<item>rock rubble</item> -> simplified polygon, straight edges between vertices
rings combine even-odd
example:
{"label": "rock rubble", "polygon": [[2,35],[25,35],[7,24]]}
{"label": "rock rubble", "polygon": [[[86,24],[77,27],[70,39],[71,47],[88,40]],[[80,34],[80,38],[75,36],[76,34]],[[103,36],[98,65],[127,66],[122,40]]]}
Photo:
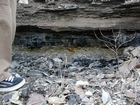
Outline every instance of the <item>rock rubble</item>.
{"label": "rock rubble", "polygon": [[[15,50],[14,48],[13,57],[13,61],[11,66],[9,69],[10,72],[16,72],[26,79],[26,83],[23,87],[18,90],[11,92],[1,93],[0,98],[2,105],[10,104],[9,105],[13,104],[24,105],[38,105],[57,104],[78,105],[82,104],[87,105],[110,104],[120,105],[120,103],[124,105],[135,105],[132,103],[139,103],[138,98],[135,102],[135,95],[139,95],[139,90],[135,91],[135,82],[138,87],[139,81],[138,82],[139,73],[138,75],[133,67],[131,71],[125,74],[128,75],[122,75],[118,69],[117,70],[118,66],[115,59],[95,59],[88,57],[88,53],[85,55],[80,54],[80,59],[78,55],[69,61],[65,54],[60,54],[56,52],[51,57],[49,54],[41,53],[36,53],[23,51]],[[135,53],[139,50],[139,46],[130,51],[134,56],[139,56],[139,53]],[[120,60],[120,65],[124,65],[128,58],[125,58],[123,54]],[[139,63],[135,66],[138,68]],[[133,61],[132,57],[129,61]]]}

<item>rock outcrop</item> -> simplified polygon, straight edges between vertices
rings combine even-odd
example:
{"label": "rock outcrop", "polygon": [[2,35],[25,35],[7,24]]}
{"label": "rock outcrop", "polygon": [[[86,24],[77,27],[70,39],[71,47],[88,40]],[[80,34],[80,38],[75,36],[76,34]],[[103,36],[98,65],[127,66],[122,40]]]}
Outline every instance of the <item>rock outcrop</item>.
{"label": "rock outcrop", "polygon": [[[46,3],[45,0],[30,0],[28,5],[24,5],[20,4],[18,5],[17,16],[17,25],[18,29],[17,30],[21,31],[23,30],[19,28],[22,27],[26,27],[31,26],[36,27],[40,29],[51,30],[59,32],[62,31],[81,31],[102,29],[103,30],[116,29],[135,30],[140,30],[140,2],[134,3],[126,3],[125,4],[123,0],[98,1],[86,0],[46,0]],[[29,27],[29,29],[25,31],[31,31]]]}

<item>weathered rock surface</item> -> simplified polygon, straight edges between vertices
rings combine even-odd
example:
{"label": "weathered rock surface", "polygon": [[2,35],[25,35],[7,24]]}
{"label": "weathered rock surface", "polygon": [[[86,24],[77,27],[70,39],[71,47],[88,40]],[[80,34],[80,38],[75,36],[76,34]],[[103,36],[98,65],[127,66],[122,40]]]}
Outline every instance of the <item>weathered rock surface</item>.
{"label": "weathered rock surface", "polygon": [[[117,44],[124,43],[123,46],[136,46],[140,45],[140,36],[139,32],[140,26],[140,10],[139,12],[140,7],[140,3],[126,3],[122,0],[111,0],[113,1],[106,0],[101,2],[100,0],[94,2],[91,0],[45,0],[34,0],[30,0],[28,5],[24,5],[20,4],[18,5],[17,14],[17,34],[15,40],[15,44],[25,46],[31,48],[40,48],[44,46],[61,46],[68,47],[72,46],[76,47],[93,46],[99,46],[106,47],[104,42],[99,40],[94,36],[96,32],[97,36],[105,41],[112,42],[101,35],[110,37],[116,35],[121,32],[121,33],[117,40]],[[125,43],[129,40],[135,35],[135,39],[130,43]],[[110,38],[114,41],[115,38]]]}
{"label": "weathered rock surface", "polygon": [[[43,1],[41,2],[35,2],[32,0],[30,0],[28,5],[18,5],[17,16],[17,25],[18,27],[23,26],[34,26],[43,29],[51,30],[60,32],[61,31],[72,31],[91,30],[95,30],[100,28],[105,30],[113,28],[114,29],[118,29],[135,30],[139,30],[140,28],[140,3],[126,4],[125,5],[123,0],[113,0],[105,2],[94,2],[91,0],[52,0],[55,2],[51,3],[50,4],[50,0],[46,1],[46,2],[42,0],[36,0],[39,1]],[[30,32],[30,29],[25,30]]]}

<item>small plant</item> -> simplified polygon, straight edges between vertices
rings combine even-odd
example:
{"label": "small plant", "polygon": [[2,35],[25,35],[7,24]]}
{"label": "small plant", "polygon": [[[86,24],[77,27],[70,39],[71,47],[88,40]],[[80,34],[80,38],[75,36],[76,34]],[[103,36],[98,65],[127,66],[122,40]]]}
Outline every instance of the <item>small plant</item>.
{"label": "small plant", "polygon": [[100,41],[104,43],[106,47],[110,49],[115,55],[115,58],[118,65],[119,55],[119,47],[120,49],[123,45],[128,43],[129,42],[130,42],[135,38],[136,34],[136,33],[129,39],[127,41],[126,37],[123,36],[123,33],[121,29],[120,28],[118,32],[114,32],[113,28],[112,31],[112,35],[110,36],[105,36],[102,32],[100,28],[99,31],[102,38],[99,38],[97,35],[95,31],[94,32],[95,37]]}

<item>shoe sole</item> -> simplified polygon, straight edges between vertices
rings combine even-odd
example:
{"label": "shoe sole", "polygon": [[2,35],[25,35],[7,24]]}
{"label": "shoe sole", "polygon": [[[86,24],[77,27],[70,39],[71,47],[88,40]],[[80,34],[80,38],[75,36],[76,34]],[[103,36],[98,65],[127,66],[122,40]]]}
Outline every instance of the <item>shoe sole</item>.
{"label": "shoe sole", "polygon": [[25,83],[25,79],[23,79],[20,83],[14,86],[7,88],[0,88],[0,92],[7,92],[16,90],[23,86]]}

